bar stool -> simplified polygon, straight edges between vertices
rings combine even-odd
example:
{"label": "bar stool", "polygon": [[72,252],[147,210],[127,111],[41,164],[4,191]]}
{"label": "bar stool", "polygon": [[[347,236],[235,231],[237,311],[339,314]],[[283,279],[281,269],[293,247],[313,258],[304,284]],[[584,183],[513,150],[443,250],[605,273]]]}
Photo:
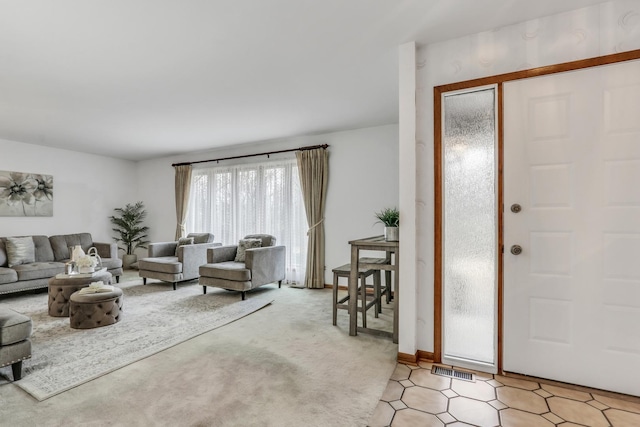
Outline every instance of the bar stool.
{"label": "bar stool", "polygon": [[[379,290],[377,296],[380,302],[378,306],[378,313],[381,313],[382,301],[382,294],[385,294],[386,298],[386,303],[389,304],[391,300],[391,271],[384,271],[385,275],[385,286],[381,286],[380,279],[378,280],[379,286]],[[390,258],[378,258],[362,257],[359,259],[359,263],[371,264],[388,265],[392,262]],[[376,272],[380,273],[381,269]]]}
{"label": "bar stool", "polygon": [[[358,296],[362,303],[359,309],[362,310],[363,327],[366,327],[366,311],[370,308],[375,305],[376,309],[374,310],[376,319],[381,311],[381,298],[383,290],[389,299],[390,293],[389,285],[386,283],[384,288],[381,287],[381,277],[380,270],[374,269],[359,269],[358,276],[360,280],[361,284],[358,289],[361,293]],[[337,325],[337,309],[348,309],[348,304],[344,304],[351,298],[349,294],[338,300],[338,279],[341,277],[347,278],[347,289],[349,288],[348,284],[351,271],[351,264],[349,263],[333,269],[333,325]],[[383,258],[360,258],[359,263],[376,264],[384,264],[388,262]],[[366,278],[373,275],[374,282],[373,287],[374,294],[372,298],[368,300],[366,292],[367,288],[371,288],[372,286],[366,284]]]}

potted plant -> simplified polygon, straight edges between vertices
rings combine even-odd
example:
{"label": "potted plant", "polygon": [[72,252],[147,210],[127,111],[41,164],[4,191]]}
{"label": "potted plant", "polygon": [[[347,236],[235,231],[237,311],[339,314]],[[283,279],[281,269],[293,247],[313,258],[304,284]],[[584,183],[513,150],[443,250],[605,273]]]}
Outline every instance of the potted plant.
{"label": "potted plant", "polygon": [[399,212],[397,208],[385,208],[379,212],[375,213],[376,218],[385,226],[384,232],[385,240],[388,241],[399,241]]}
{"label": "potted plant", "polygon": [[79,257],[76,263],[79,273],[93,273],[98,263],[96,257],[91,256],[87,255],[84,255]]}
{"label": "potted plant", "polygon": [[126,269],[131,267],[131,265],[137,261],[136,249],[141,248],[146,249],[149,242],[146,238],[149,227],[141,225],[147,214],[142,201],[133,204],[128,204],[123,208],[117,208],[113,209],[120,215],[109,217],[111,222],[114,226],[113,230],[119,235],[113,239],[117,242],[122,242],[124,245],[118,248],[126,252],[123,258],[123,267]]}

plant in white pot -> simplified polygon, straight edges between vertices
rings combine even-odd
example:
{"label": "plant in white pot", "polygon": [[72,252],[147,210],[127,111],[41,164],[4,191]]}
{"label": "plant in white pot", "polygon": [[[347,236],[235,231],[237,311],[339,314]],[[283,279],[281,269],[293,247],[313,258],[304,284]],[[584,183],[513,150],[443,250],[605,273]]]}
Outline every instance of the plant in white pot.
{"label": "plant in white pot", "polygon": [[127,270],[130,266],[137,261],[137,256],[134,251],[138,248],[146,249],[149,241],[144,239],[148,237],[147,233],[149,229],[147,226],[141,225],[147,214],[142,201],[133,204],[128,204],[123,208],[117,208],[113,209],[121,216],[113,216],[109,217],[114,226],[113,230],[119,235],[113,239],[117,242],[121,242],[124,244],[118,248],[126,252],[123,258],[123,267]]}
{"label": "plant in white pot", "polygon": [[385,208],[379,212],[375,213],[376,218],[385,226],[384,232],[384,236],[386,241],[399,241],[399,212],[397,208]]}

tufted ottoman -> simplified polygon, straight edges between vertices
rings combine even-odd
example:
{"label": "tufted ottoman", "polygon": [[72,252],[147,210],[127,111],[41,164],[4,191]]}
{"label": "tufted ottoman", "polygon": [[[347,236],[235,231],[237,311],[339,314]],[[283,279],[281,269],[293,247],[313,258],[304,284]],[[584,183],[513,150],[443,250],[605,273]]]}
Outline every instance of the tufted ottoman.
{"label": "tufted ottoman", "polygon": [[76,277],[60,278],[52,277],[48,283],[48,305],[49,315],[55,317],[67,317],[69,314],[69,301],[72,294],[77,291],[85,287],[88,287],[90,283],[100,281],[106,284],[111,284],[112,280],[112,274],[106,271],[90,277]]}
{"label": "tufted ottoman", "polygon": [[0,367],[11,365],[14,381],[20,380],[22,373],[22,361],[31,357],[31,343],[29,339],[32,331],[32,322],[30,318],[7,308],[0,307]]}
{"label": "tufted ottoman", "polygon": [[123,303],[123,294],[121,288],[115,288],[110,292],[105,292],[86,294],[81,294],[78,292],[71,294],[69,307],[70,327],[76,329],[90,329],[109,325],[117,323],[120,319]]}

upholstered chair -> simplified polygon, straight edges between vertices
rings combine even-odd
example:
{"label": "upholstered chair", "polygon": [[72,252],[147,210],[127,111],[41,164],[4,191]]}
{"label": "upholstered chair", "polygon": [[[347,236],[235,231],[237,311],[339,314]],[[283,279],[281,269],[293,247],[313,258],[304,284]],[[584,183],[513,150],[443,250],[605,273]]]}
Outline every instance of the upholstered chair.
{"label": "upholstered chair", "polygon": [[[199,267],[200,283],[203,287],[203,294],[208,286],[216,287],[231,290],[240,291],[244,301],[246,291],[256,288],[263,285],[277,282],[279,288],[285,277],[285,266],[286,246],[276,246],[276,237],[265,234],[246,235],[238,245],[221,246],[207,249],[207,263]],[[260,240],[259,247],[248,248],[244,249],[244,261],[238,256],[238,252],[243,250],[243,241],[251,241]]]}
{"label": "upholstered chair", "polygon": [[22,361],[31,357],[31,342],[29,338],[32,332],[32,320],[27,316],[14,311],[6,307],[0,307],[0,367],[12,365],[13,380],[16,381],[20,380],[22,375]]}
{"label": "upholstered chair", "polygon": [[147,283],[148,277],[173,284],[173,289],[177,290],[177,283],[198,278],[198,267],[207,263],[207,249],[216,246],[221,246],[221,243],[213,243],[214,235],[210,233],[190,233],[187,237],[174,242],[161,242],[148,244],[148,257],[139,260],[139,276],[143,278],[143,285]]}

